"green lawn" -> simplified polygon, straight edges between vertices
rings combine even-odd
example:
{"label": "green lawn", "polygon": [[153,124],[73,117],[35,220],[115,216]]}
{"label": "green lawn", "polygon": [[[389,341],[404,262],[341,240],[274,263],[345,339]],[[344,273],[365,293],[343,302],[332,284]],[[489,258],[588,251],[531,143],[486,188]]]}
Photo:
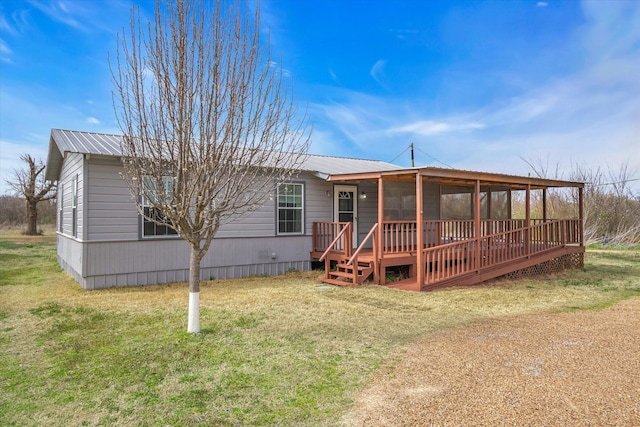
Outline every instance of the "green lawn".
{"label": "green lawn", "polygon": [[402,357],[402,346],[427,334],[483,318],[532,312],[601,308],[640,293],[640,248],[621,250],[590,249],[587,254],[585,271],[574,271],[543,280],[501,281],[490,286],[425,293],[401,292],[375,286],[336,288],[319,285],[317,273],[296,273],[280,277],[204,282],[201,294],[201,334],[193,336],[186,333],[188,291],[185,284],[84,291],[56,265],[55,240],[49,236],[32,239],[0,234],[0,425],[297,425],[335,425],[381,362]]}

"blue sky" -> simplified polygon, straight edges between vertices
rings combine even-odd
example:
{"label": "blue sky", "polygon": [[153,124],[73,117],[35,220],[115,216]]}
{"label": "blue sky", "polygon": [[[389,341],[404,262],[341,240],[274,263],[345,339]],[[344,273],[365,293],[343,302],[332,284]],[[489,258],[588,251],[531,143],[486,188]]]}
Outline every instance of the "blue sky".
{"label": "blue sky", "polygon": [[[527,175],[529,168],[524,159],[568,171],[572,163],[616,169],[627,160],[635,178],[640,178],[640,1],[604,0],[589,2],[548,0],[506,1],[261,0],[263,32],[269,34],[274,57],[294,81],[297,102],[308,109],[313,128],[311,153],[379,159],[410,167],[409,143],[415,143],[416,164]],[[128,25],[130,0],[3,0],[0,6],[0,195],[6,191],[4,180],[14,167],[20,166],[18,158],[22,152],[45,158],[51,128],[118,133],[111,98],[112,87],[107,55],[115,52],[116,34]],[[140,1],[142,11],[153,11],[153,1]]]}

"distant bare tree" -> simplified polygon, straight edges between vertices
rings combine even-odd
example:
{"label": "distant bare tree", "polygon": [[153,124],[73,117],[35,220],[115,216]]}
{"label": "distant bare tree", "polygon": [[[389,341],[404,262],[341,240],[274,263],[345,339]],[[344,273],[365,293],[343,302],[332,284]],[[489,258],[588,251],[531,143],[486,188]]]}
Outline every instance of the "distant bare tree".
{"label": "distant bare tree", "polygon": [[[139,11],[132,9],[129,33],[119,40],[117,63],[112,72],[115,88],[114,99],[119,125],[124,135],[122,142],[124,177],[142,215],[148,220],[174,229],[190,246],[189,305],[188,332],[199,332],[200,264],[220,226],[262,206],[278,184],[295,174],[306,156],[310,139],[305,114],[300,117],[285,76],[272,60],[268,49],[260,39],[260,10],[253,15],[237,3],[224,8],[221,1],[191,0],[156,1],[154,21],[141,25]],[[144,209],[144,200],[154,210]]]}
{"label": "distant bare tree", "polygon": [[628,167],[628,163],[624,163],[617,170],[609,168],[605,171],[599,168],[592,169],[579,165],[574,165],[570,179],[586,182],[584,196],[584,207],[585,223],[584,232],[586,241],[614,244],[640,244],[640,198],[634,196],[629,186],[632,177]]}
{"label": "distant bare tree", "polygon": [[[627,163],[623,163],[616,169],[591,168],[587,166],[575,163],[566,173],[566,179],[585,183],[584,193],[584,237],[586,242],[598,242],[616,244],[635,244],[640,243],[640,198],[634,195],[630,188],[629,184],[633,179]],[[569,217],[577,204],[577,197],[575,192],[568,192],[564,189],[549,190],[547,198],[549,216]],[[540,160],[523,160],[529,165],[535,175],[543,178],[560,179],[565,179],[565,173],[558,163],[550,168],[548,157],[546,161]]]}
{"label": "distant bare tree", "polygon": [[26,204],[26,223],[27,227],[25,231],[26,235],[34,235],[38,234],[38,204],[43,201],[51,200],[57,195],[55,182],[49,181],[45,181],[43,172],[45,168],[43,161],[34,158],[27,154],[23,154],[19,158],[27,164],[26,168],[14,170],[13,178],[5,181],[17,196],[25,198]]}

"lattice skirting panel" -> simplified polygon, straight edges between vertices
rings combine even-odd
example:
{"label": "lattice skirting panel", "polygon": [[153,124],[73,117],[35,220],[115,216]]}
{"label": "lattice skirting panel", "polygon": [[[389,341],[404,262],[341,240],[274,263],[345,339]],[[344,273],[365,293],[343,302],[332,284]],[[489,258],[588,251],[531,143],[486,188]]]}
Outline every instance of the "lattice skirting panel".
{"label": "lattice skirting panel", "polygon": [[584,268],[584,253],[573,253],[571,254],[567,254],[533,266],[527,267],[507,274],[502,277],[512,279],[516,279],[520,278],[541,276],[560,272],[567,269],[580,269]]}

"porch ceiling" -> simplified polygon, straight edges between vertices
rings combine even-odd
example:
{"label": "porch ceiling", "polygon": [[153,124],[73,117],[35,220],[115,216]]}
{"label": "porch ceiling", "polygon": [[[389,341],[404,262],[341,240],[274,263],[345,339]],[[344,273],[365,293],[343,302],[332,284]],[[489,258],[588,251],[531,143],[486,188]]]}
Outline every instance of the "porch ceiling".
{"label": "porch ceiling", "polygon": [[583,188],[585,183],[578,182],[557,180],[482,172],[429,167],[419,168],[401,169],[393,171],[383,171],[375,172],[331,175],[328,181],[369,181],[381,178],[388,180],[414,182],[419,174],[424,181],[438,182],[442,184],[468,186],[474,185],[479,180],[481,186],[502,187],[518,190],[525,190],[529,184],[531,189],[559,188],[568,187]]}

